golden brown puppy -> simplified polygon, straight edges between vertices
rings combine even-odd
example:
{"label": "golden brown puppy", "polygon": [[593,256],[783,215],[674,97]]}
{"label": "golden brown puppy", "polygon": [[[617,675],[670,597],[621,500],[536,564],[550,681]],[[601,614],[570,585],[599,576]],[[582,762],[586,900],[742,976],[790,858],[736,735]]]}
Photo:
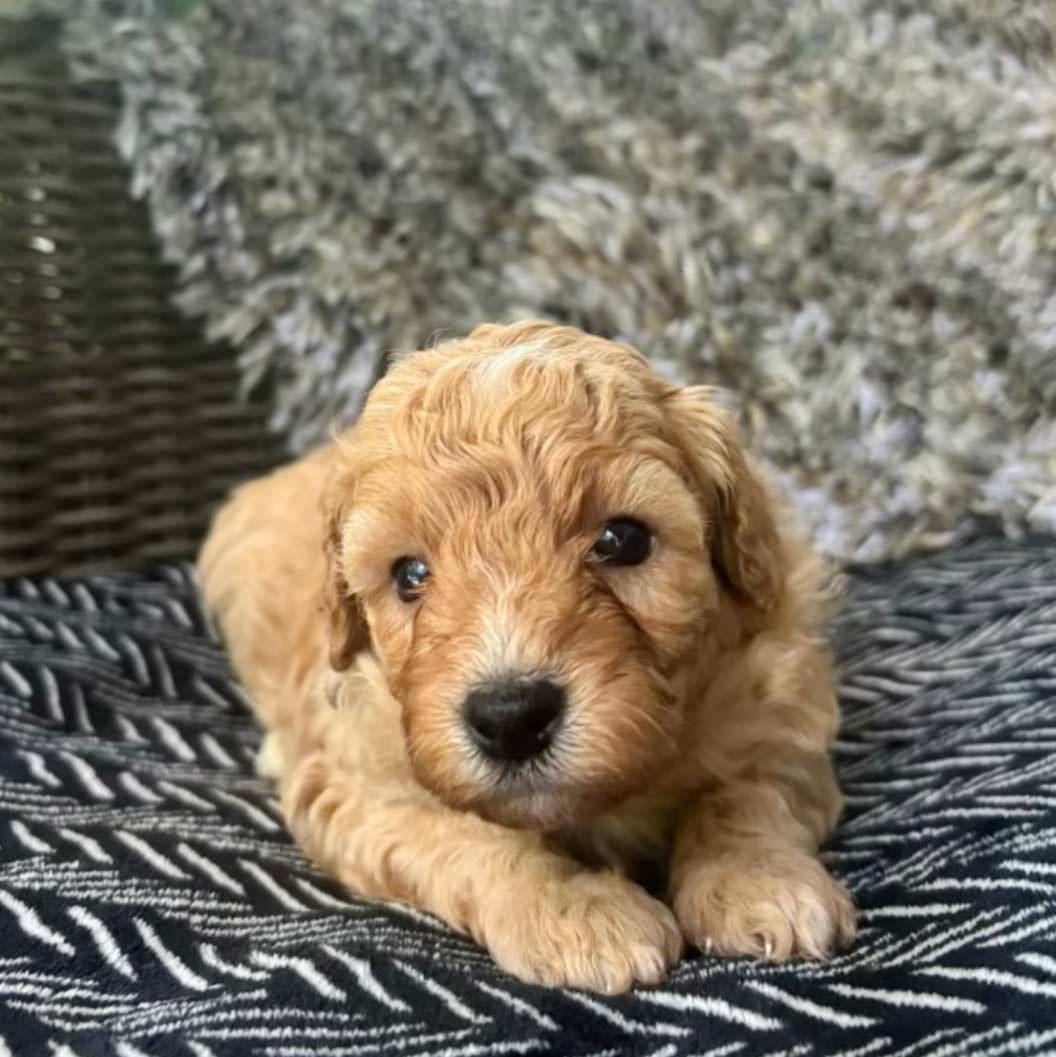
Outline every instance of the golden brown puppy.
{"label": "golden brown puppy", "polygon": [[[836,821],[841,802],[828,755],[838,720],[829,657],[821,636],[825,602],[818,563],[803,543],[777,525],[772,502],[738,445],[733,426],[704,387],[679,389],[658,379],[634,350],[569,328],[530,322],[491,327],[400,361],[375,388],[356,428],[330,446],[240,490],[218,516],[200,559],[204,589],[266,729],[261,768],[278,778],[288,824],[308,853],[358,894],[407,902],[432,912],[485,945],[499,964],[525,980],[612,992],[660,980],[688,942],[717,953],[821,957],[854,934],[852,902],[817,859],[817,847]],[[665,869],[668,906],[631,880],[659,864]]]}

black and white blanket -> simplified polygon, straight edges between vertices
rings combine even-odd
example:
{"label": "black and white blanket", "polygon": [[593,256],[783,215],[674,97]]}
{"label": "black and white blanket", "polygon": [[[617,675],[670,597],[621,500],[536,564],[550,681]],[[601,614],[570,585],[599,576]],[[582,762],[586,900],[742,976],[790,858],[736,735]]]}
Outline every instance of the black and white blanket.
{"label": "black and white blanket", "polygon": [[863,927],[857,946],[831,963],[775,966],[694,956],[662,987],[612,999],[526,987],[495,969],[484,952],[421,913],[356,902],[305,862],[284,832],[270,786],[252,773],[259,737],[185,565],[164,565],[147,574],[0,584],[0,1057],[244,1057],[553,1054],[562,1057],[750,1057],[941,1057],[1056,1054],[1056,544],[983,540],[941,555],[855,573],[837,632],[845,718],[838,754],[849,810],[828,855],[861,906]]}

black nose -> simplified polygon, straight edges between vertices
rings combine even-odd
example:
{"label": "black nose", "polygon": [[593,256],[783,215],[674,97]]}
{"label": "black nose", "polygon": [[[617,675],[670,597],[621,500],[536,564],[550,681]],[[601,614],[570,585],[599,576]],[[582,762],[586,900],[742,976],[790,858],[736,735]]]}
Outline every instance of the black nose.
{"label": "black nose", "polygon": [[514,678],[491,683],[470,691],[465,702],[465,718],[474,742],[490,758],[506,761],[522,761],[543,753],[551,742],[565,703],[565,694],[562,688],[551,680]]}

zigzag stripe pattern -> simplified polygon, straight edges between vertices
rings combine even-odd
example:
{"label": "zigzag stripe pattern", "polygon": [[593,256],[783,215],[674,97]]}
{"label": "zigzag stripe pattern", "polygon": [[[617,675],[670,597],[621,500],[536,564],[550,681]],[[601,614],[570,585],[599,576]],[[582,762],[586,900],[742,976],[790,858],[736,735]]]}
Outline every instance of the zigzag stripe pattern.
{"label": "zigzag stripe pattern", "polygon": [[214,1057],[400,1054],[405,1057],[553,1054],[562,1057],[748,1057],[907,1057],[1056,1053],[1056,543],[981,539],[945,554],[853,573],[837,633],[845,717],[837,751],[849,810],[827,857],[854,892],[864,917],[859,943],[831,963],[777,966],[692,956],[659,988],[612,999],[526,987],[498,971],[482,951],[421,912],[354,900],[304,860],[284,832],[272,788],[251,769],[260,739],[186,565],[162,566],[143,576],[18,580],[0,586],[0,1056]]}

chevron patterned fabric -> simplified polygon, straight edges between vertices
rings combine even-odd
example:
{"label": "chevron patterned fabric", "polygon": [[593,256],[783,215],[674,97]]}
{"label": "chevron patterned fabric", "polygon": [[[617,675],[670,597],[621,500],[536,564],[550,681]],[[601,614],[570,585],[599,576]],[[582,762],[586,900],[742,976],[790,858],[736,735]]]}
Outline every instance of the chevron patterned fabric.
{"label": "chevron patterned fabric", "polygon": [[251,770],[259,736],[201,605],[189,566],[167,565],[140,576],[12,581],[0,587],[0,1057],[217,1057],[330,1055],[640,1057],[934,1057],[1056,1054],[1056,543],[983,539],[937,556],[855,572],[837,632],[846,716],[838,751],[849,810],[828,855],[859,901],[864,925],[856,947],[829,964],[765,965],[697,956],[685,961],[664,987],[612,999],[526,987],[496,970],[481,950],[420,913],[357,902],[306,863],[284,832],[271,788]]}

